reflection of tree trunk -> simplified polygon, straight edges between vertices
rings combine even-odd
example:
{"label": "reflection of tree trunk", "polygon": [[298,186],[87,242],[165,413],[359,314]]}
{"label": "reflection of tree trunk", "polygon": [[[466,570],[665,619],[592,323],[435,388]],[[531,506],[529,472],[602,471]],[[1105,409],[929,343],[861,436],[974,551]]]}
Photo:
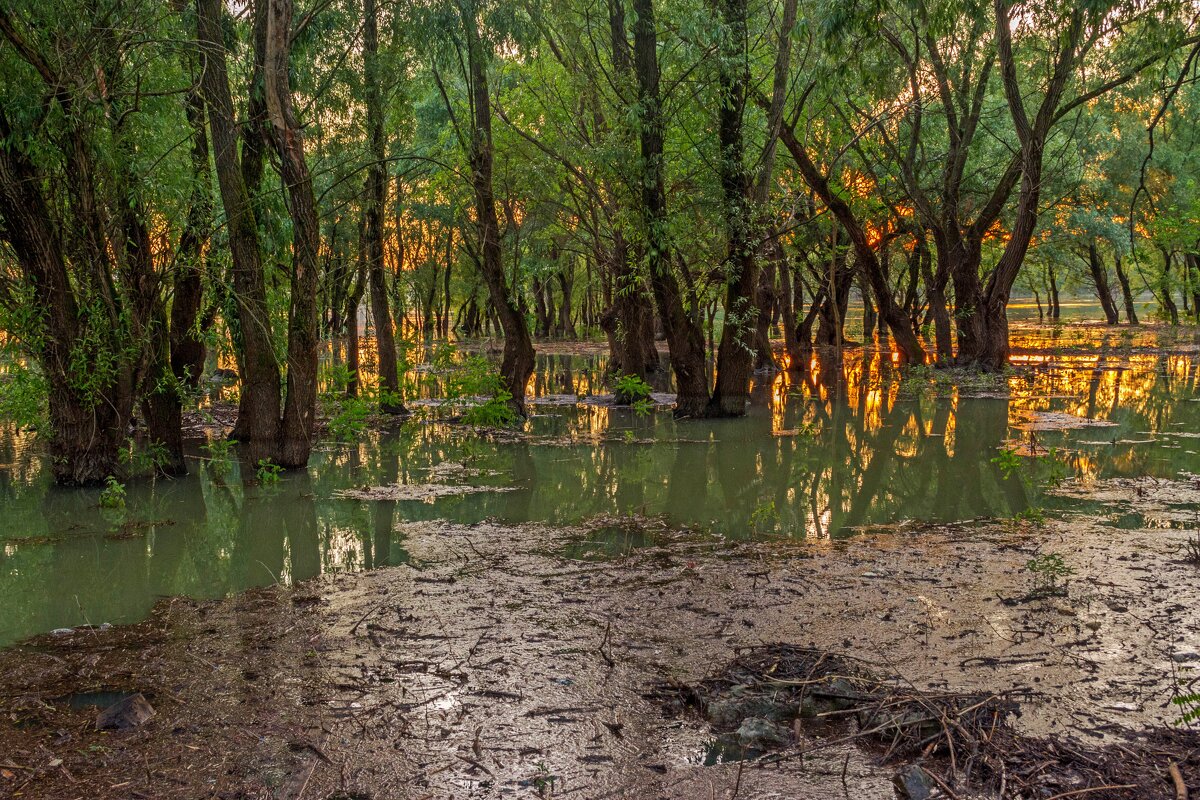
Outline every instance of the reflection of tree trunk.
{"label": "reflection of tree trunk", "polygon": [[307,580],[321,574],[322,570],[319,534],[311,476],[305,471],[288,480],[285,488],[290,493],[294,491],[297,495],[282,502],[280,510],[283,525],[286,531],[292,582]]}

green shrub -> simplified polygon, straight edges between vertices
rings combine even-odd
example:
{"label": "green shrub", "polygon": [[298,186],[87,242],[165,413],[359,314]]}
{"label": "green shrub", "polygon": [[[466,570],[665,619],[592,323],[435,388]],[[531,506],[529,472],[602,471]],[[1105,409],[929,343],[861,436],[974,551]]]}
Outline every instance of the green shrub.
{"label": "green shrub", "polygon": [[260,459],[257,463],[256,477],[259,483],[266,485],[279,484],[283,470],[282,467],[274,463],[269,459]]}
{"label": "green shrub", "polygon": [[125,507],[126,503],[126,489],[124,485],[113,476],[107,476],[105,483],[105,488],[101,491],[99,499],[99,504],[101,508],[112,509],[120,509]]}

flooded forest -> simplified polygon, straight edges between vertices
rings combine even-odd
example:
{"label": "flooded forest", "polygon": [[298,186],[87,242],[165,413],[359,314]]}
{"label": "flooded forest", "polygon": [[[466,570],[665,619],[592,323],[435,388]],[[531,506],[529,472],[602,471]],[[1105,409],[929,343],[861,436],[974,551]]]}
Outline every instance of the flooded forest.
{"label": "flooded forest", "polygon": [[1200,798],[1200,3],[1184,0],[0,0],[0,797],[54,800],[604,800],[1186,800]]}

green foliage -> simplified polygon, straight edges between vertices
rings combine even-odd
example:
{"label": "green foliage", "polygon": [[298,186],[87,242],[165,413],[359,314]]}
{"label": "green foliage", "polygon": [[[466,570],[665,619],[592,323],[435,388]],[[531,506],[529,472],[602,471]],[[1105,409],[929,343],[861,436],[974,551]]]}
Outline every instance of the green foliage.
{"label": "green foliage", "polygon": [[125,507],[126,503],[126,489],[124,485],[113,476],[109,476],[106,480],[104,489],[100,493],[99,502],[100,508],[111,509],[121,509]]}
{"label": "green foliage", "polygon": [[140,446],[134,438],[128,438],[120,451],[120,457],[130,474],[137,475],[152,474],[169,461],[169,454],[164,446],[160,442],[152,441],[147,442]]}
{"label": "green foliage", "polygon": [[752,512],[749,518],[749,523],[752,530],[757,533],[769,532],[777,529],[781,521],[781,517],[774,500],[767,500],[760,503]]}
{"label": "green foliage", "polygon": [[465,424],[487,427],[508,427],[518,424],[522,418],[513,404],[513,396],[505,387],[493,364],[480,355],[470,355],[452,366],[446,376],[444,405],[454,405],[469,404],[462,417]]}
{"label": "green foliage", "polygon": [[20,363],[9,364],[7,372],[0,376],[0,420],[11,422],[21,429],[40,431],[46,430],[48,423],[48,411],[47,407],[48,387],[41,373]]}
{"label": "green foliage", "polygon": [[1031,576],[1033,583],[1033,595],[1044,596],[1066,594],[1066,580],[1076,571],[1066,564],[1062,555],[1058,553],[1046,553],[1035,556],[1026,562],[1025,569]]}
{"label": "green foliage", "polygon": [[1070,469],[1059,457],[1059,451],[1052,447],[1045,455],[1039,456],[1037,460],[1042,469],[1040,480],[1044,488],[1056,488],[1062,485],[1071,475]]}
{"label": "green foliage", "polygon": [[512,404],[512,395],[507,390],[501,389],[493,396],[481,403],[472,406],[465,411],[462,418],[464,423],[483,427],[510,427],[519,423],[522,419],[515,409]]}
{"label": "green foliage", "polygon": [[347,440],[361,435],[366,429],[370,410],[367,402],[359,398],[342,398],[336,405],[336,412],[329,420],[327,427],[330,435],[339,440]]}
{"label": "green foliage", "polygon": [[1007,447],[1001,449],[998,455],[989,460],[990,462],[998,466],[1005,480],[1010,479],[1014,474],[1018,474],[1023,465],[1022,459],[1016,450]]}
{"label": "green foliage", "polygon": [[638,376],[630,374],[622,376],[617,380],[615,398],[618,403],[629,405],[639,416],[647,416],[653,411],[654,405],[650,398],[653,389],[645,380]]}
{"label": "green foliage", "polygon": [[275,485],[279,483],[283,472],[283,468],[268,459],[260,459],[257,463],[256,478],[259,483],[266,486]]}
{"label": "green foliage", "polygon": [[1200,692],[1187,692],[1189,693],[1179,694],[1172,698],[1171,703],[1180,707],[1181,713],[1180,721],[1186,724],[1189,724],[1200,720]]}
{"label": "green foliage", "polygon": [[1036,527],[1041,527],[1045,525],[1046,519],[1044,509],[1037,506],[1032,506],[1014,515],[1014,521],[1019,522],[1025,522],[1031,524]]}
{"label": "green foliage", "polygon": [[638,376],[630,374],[619,378],[616,385],[617,394],[631,404],[639,400],[645,400],[649,398],[652,392],[652,388],[645,380]]}
{"label": "green foliage", "polygon": [[221,477],[229,473],[232,462],[233,449],[236,445],[235,441],[224,438],[214,438],[201,447],[209,455],[208,468],[213,477]]}

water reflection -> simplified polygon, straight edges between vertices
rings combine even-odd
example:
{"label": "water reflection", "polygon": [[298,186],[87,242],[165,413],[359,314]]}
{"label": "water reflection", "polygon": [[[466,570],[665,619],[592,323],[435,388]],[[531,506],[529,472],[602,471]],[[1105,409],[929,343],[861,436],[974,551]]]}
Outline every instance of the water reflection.
{"label": "water reflection", "polygon": [[[751,412],[743,420],[675,422],[666,412],[646,416],[604,405],[603,357],[568,352],[541,355],[533,382],[538,397],[559,399],[539,406],[520,437],[485,437],[429,419],[365,436],[353,444],[324,444],[307,473],[288,474],[274,487],[242,482],[237,465],[226,475],[204,470],[194,441],[191,478],[130,484],[124,512],[101,510],[95,491],[52,488],[35,444],[27,434],[0,436],[0,499],[7,524],[0,536],[0,643],[57,627],[137,620],[162,596],[214,597],[255,585],[301,580],[318,574],[407,563],[410,559],[397,523],[432,519],[573,524],[602,515],[642,514],[714,535],[843,538],[859,527],[908,520],[940,521],[1013,515],[1040,501],[1021,480],[1007,479],[993,459],[1002,443],[1028,435],[1016,429],[1029,412],[1050,411],[1111,421],[1113,427],[1038,432],[1038,446],[1058,449],[1074,472],[1088,476],[1174,476],[1200,467],[1200,350],[1193,339],[1161,350],[1157,332],[1126,333],[1094,328],[1043,330],[1016,327],[1014,335],[1016,373],[999,383],[957,388],[933,373],[899,375],[887,355],[864,349],[815,354],[811,370],[762,376],[755,384]],[[429,469],[451,460],[482,471],[472,482],[510,487],[514,490],[444,498],[432,502],[340,500],[333,495],[345,488],[429,481]],[[623,552],[640,544],[625,527],[608,525],[613,541],[601,529],[577,555]],[[436,379],[422,391],[436,392]]]}

